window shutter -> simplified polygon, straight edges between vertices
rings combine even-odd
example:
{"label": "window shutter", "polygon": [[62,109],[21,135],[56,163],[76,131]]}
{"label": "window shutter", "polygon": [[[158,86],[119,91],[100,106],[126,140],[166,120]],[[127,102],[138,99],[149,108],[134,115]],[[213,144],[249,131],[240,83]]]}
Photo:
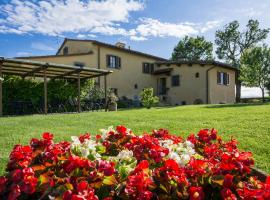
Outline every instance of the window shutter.
{"label": "window shutter", "polygon": [[110,67],[110,56],[109,55],[105,56],[107,57],[107,67]]}
{"label": "window shutter", "polygon": [[150,64],[150,74],[153,74],[154,70],[154,64]]}
{"label": "window shutter", "polygon": [[230,83],[230,76],[231,75],[227,74],[227,85],[231,84]]}
{"label": "window shutter", "polygon": [[121,59],[122,58],[118,57],[118,68],[121,68]]}
{"label": "window shutter", "polygon": [[223,84],[226,85],[227,85],[227,73],[223,73]]}
{"label": "window shutter", "polygon": [[217,72],[217,84],[221,84],[221,73],[219,72]]}

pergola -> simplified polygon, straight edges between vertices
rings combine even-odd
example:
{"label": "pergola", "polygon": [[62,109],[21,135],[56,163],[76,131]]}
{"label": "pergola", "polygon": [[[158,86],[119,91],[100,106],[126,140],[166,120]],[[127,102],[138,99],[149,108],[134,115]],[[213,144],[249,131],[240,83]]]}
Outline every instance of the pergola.
{"label": "pergola", "polygon": [[[108,74],[112,73],[112,71],[92,68],[75,66],[71,65],[67,65],[54,63],[44,62],[28,60],[16,59],[6,58],[0,57],[0,116],[4,115],[3,114],[3,101],[2,103],[3,96],[2,91],[3,74],[16,75],[23,77],[23,78],[28,77],[40,77],[44,79],[44,114],[47,114],[48,110],[47,87],[47,83],[48,79],[62,79],[60,78],[69,79],[76,79],[77,81],[78,98],[77,109],[78,112],[81,112],[80,91],[80,85],[81,79],[86,79],[99,77],[104,76],[105,103],[107,106],[107,78],[106,78]],[[105,110],[107,107],[105,105]]]}

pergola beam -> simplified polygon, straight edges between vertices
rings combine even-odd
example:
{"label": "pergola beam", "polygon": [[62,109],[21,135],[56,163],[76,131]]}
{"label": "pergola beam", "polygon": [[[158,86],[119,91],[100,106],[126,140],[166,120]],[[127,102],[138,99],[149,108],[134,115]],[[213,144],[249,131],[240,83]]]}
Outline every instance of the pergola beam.
{"label": "pergola beam", "polygon": [[52,79],[56,79],[63,78],[66,76],[68,76],[78,73],[82,71],[82,69],[75,69],[77,70],[70,71],[58,76],[52,78]]}
{"label": "pergola beam", "polygon": [[49,65],[43,65],[39,67],[34,69],[33,70],[26,73],[22,75],[22,78],[24,78],[28,76],[34,76],[34,74],[41,71],[46,69],[48,66]]}

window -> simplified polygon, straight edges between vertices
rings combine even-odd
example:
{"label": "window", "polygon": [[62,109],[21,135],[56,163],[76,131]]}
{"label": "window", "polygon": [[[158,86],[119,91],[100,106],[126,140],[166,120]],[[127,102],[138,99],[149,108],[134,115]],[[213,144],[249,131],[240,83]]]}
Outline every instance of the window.
{"label": "window", "polygon": [[138,85],[136,83],[134,86],[134,89],[138,89]]}
{"label": "window", "polygon": [[85,63],[79,62],[74,62],[74,66],[76,66],[82,68],[85,66]]}
{"label": "window", "polygon": [[154,71],[154,64],[148,63],[143,63],[142,69],[143,73],[152,74]]}
{"label": "window", "polygon": [[195,77],[198,78],[199,78],[199,73],[197,73],[199,72],[195,73]]}
{"label": "window", "polygon": [[121,59],[120,57],[111,55],[107,55],[107,67],[110,68],[118,69],[121,68]]}
{"label": "window", "polygon": [[64,47],[63,51],[63,55],[68,55],[68,49],[69,51],[68,47]]}
{"label": "window", "polygon": [[217,84],[224,85],[229,85],[230,79],[230,77],[228,73],[221,72],[217,72]]}
{"label": "window", "polygon": [[179,75],[173,75],[171,78],[171,85],[174,86],[179,86],[180,84],[180,79]]}

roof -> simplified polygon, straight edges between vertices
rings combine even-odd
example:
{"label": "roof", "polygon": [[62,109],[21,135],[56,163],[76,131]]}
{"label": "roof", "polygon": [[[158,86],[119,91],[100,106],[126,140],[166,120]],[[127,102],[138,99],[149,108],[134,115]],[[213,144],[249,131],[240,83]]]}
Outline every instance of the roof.
{"label": "roof", "polygon": [[2,73],[5,74],[18,75],[24,77],[32,76],[39,77],[44,77],[44,71],[46,68],[46,76],[49,78],[66,78],[73,79],[78,78],[78,73],[80,73],[80,78],[92,78],[100,76],[103,76],[112,73],[112,71],[92,68],[74,66],[72,65],[67,65],[54,63],[35,61],[29,60],[25,60],[6,58],[0,57],[0,61],[2,68]]}
{"label": "roof", "polygon": [[37,58],[41,58],[56,57],[68,57],[75,56],[88,55],[93,54],[93,51],[88,51],[90,52],[82,53],[78,53],[63,55],[49,55],[35,56],[19,57],[14,57],[17,59],[26,59]]}
{"label": "roof", "polygon": [[102,42],[95,40],[89,40],[75,39],[65,38],[65,39],[60,47],[57,52],[56,55],[58,54],[64,45],[67,41],[72,41],[87,42],[91,42],[99,46],[104,46],[110,48],[117,49],[117,50],[133,54],[135,54],[151,58],[163,61],[168,61],[168,59],[167,59],[153,55],[149,54],[134,50],[132,50],[128,48],[119,47],[114,45]]}
{"label": "roof", "polygon": [[171,64],[180,65],[184,64],[191,65],[195,64],[204,65],[214,65],[225,68],[237,71],[238,69],[235,67],[229,64],[213,60],[194,60],[188,61],[184,60],[180,60],[178,61],[157,61],[156,64],[161,65],[173,65]]}

